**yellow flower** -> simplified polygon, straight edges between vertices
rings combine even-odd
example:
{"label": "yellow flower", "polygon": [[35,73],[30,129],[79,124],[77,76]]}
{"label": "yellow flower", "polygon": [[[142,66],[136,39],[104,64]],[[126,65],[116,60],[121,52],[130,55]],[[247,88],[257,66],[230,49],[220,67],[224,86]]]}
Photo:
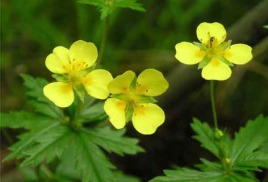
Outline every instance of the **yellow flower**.
{"label": "yellow flower", "polygon": [[248,62],[252,59],[252,49],[250,46],[243,44],[237,44],[231,45],[231,41],[225,41],[226,35],[226,31],[222,24],[216,22],[212,23],[208,23],[204,22],[198,26],[196,31],[197,37],[201,43],[196,43],[183,42],[176,44],[175,49],[176,49],[176,53],[175,57],[182,63],[190,65],[199,63],[198,68],[202,69],[202,77],[207,80],[224,80],[228,79],[231,75],[231,71],[230,66],[233,66],[233,64],[244,64]]}
{"label": "yellow flower", "polygon": [[168,87],[168,83],[163,76],[162,73],[154,69],[145,69],[137,78],[134,72],[128,71],[121,75],[116,77],[113,81],[109,83],[108,88],[111,94],[111,98],[107,99],[104,105],[104,109],[108,116],[112,124],[115,128],[119,129],[123,128],[128,121],[132,120],[133,125],[135,129],[139,132],[143,134],[153,134],[159,126],[163,123],[165,119],[165,115],[163,110],[158,106],[153,103],[157,101],[152,97],[160,95],[166,91]]}
{"label": "yellow flower", "polygon": [[53,73],[54,73],[53,77],[55,77],[57,81],[49,84],[44,87],[43,91],[45,96],[50,100],[56,105],[60,107],[68,107],[73,103],[76,91],[76,93],[82,101],[83,99],[84,90],[92,97],[100,99],[104,99],[108,97],[109,93],[107,87],[108,83],[113,79],[111,75],[108,71],[101,69],[97,69],[92,71],[91,67],[95,64],[98,54],[96,46],[92,43],[79,40],[71,45],[70,49],[60,46],[54,48],[53,53],[49,54],[46,59],[45,64],[48,69]]}

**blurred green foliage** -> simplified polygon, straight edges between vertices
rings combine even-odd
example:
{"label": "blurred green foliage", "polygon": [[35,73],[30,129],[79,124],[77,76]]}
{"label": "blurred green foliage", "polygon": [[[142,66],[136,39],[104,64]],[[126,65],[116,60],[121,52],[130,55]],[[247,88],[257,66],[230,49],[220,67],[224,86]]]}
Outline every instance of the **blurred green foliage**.
{"label": "blurred green foliage", "polygon": [[[21,107],[20,100],[4,96],[9,95],[22,97],[21,91],[21,80],[17,77],[21,73],[30,73],[37,76],[42,76],[49,77],[44,64],[45,57],[52,51],[53,47],[60,45],[68,47],[76,40],[81,39],[94,42],[98,46],[100,45],[104,22],[99,20],[100,14],[96,7],[78,3],[74,0],[71,0],[63,2],[59,0],[49,0],[45,1],[39,0],[32,1],[16,0],[3,0],[1,3],[1,25],[2,23],[1,32],[2,37],[1,46],[1,64],[2,82],[4,89],[2,92],[3,105],[2,110],[6,110]],[[108,38],[104,53],[103,65],[111,71],[116,73],[124,70],[124,66],[127,64],[141,68],[147,66],[145,62],[131,63],[125,57],[130,57],[131,61],[139,61],[138,57],[132,58],[136,53],[125,56],[125,50],[167,50],[174,51],[174,45],[180,41],[196,40],[195,35],[195,27],[202,21],[218,21],[224,24],[228,27],[232,24],[260,0],[253,0],[246,3],[242,0],[236,0],[235,2],[231,0],[224,1],[214,0],[192,0],[188,1],[182,0],[150,0],[142,1],[138,1],[146,9],[146,13],[139,12],[126,9],[116,9],[110,17],[110,21]],[[165,64],[158,61],[154,63],[151,67],[155,67]],[[239,7],[239,11],[235,10]]]}

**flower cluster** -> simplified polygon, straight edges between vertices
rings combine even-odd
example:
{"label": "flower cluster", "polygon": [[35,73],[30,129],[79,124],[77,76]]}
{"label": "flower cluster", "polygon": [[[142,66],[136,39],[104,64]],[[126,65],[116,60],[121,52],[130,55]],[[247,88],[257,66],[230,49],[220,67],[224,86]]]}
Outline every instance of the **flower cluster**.
{"label": "flower cluster", "polygon": [[228,79],[231,75],[231,71],[230,66],[233,66],[233,64],[244,64],[248,62],[252,59],[252,49],[250,46],[243,44],[237,44],[231,45],[231,41],[225,41],[227,34],[225,29],[222,24],[216,22],[212,23],[208,23],[204,22],[198,26],[196,31],[198,40],[202,43],[196,43],[183,42],[176,44],[175,48],[176,50],[176,59],[183,63],[188,65],[200,63],[199,64],[198,68],[202,69],[202,77],[207,80],[224,80]]}
{"label": "flower cluster", "polygon": [[[115,128],[120,129],[124,127],[128,121],[132,121],[134,128],[139,132],[146,135],[153,134],[160,125],[164,122],[165,118],[164,112],[159,106],[155,104],[156,100],[153,97],[163,94],[167,89],[169,85],[163,76],[162,73],[154,69],[146,69],[138,76],[132,71],[127,71],[113,79],[112,75],[107,71],[103,69],[94,69],[98,54],[96,46],[92,43],[80,40],[73,43],[69,49],[61,46],[56,47],[51,54],[47,56],[45,63],[47,68],[52,72],[56,82],[50,83],[43,88],[44,95],[56,105],[60,107],[68,107],[73,103],[76,95],[80,100],[84,100],[85,93],[97,99],[105,99],[109,97],[105,102],[104,106],[104,110],[109,117],[110,121]],[[196,43],[182,42],[175,45],[176,53],[175,57],[181,62],[189,65],[199,63],[198,68],[202,69],[202,77],[208,80],[227,80],[231,75],[231,71],[230,67],[234,64],[244,64],[248,62],[252,59],[251,47],[244,44],[237,44],[231,45],[231,41],[225,41],[226,37],[226,31],[222,24],[216,23],[201,23],[197,28],[197,37],[201,43]]]}
{"label": "flower cluster", "polygon": [[80,40],[73,43],[69,49],[61,46],[54,48],[53,53],[48,55],[45,62],[46,66],[53,73],[53,77],[58,81],[47,84],[43,89],[44,95],[56,105],[60,107],[68,107],[73,103],[76,95],[83,101],[85,92],[91,96],[98,99],[106,99],[111,93],[111,98],[107,99],[104,106],[104,110],[110,118],[110,120],[113,126],[118,129],[123,128],[128,121],[132,120],[136,130],[143,134],[151,134],[155,132],[157,128],[164,122],[165,118],[164,111],[153,102],[157,101],[151,97],[157,96],[165,92],[168,88],[168,84],[161,72],[154,69],[148,69],[142,72],[137,79],[134,72],[130,71],[125,72],[123,75],[118,76],[113,80],[112,76],[108,71],[101,69],[93,69],[98,54],[96,46],[94,44]]}

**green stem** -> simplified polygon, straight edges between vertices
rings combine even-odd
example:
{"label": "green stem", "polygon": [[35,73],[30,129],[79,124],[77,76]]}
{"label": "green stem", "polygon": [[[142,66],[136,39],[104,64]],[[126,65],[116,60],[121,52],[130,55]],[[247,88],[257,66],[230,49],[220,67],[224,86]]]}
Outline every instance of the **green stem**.
{"label": "green stem", "polygon": [[213,116],[214,123],[215,129],[218,129],[218,125],[217,116],[215,103],[214,88],[214,82],[212,79],[210,82],[210,92],[211,104]]}
{"label": "green stem", "polygon": [[109,23],[108,17],[107,16],[104,20],[104,26],[102,36],[100,45],[98,58],[97,62],[100,64],[101,61],[103,56],[104,50],[106,43],[108,33]]}
{"label": "green stem", "polygon": [[83,109],[84,102],[82,102],[77,96],[77,102],[75,104],[75,111],[74,115],[70,121],[70,125],[72,129],[76,131],[80,129],[79,128],[81,127],[81,124],[79,120],[80,119],[79,116],[80,118],[82,107]]}

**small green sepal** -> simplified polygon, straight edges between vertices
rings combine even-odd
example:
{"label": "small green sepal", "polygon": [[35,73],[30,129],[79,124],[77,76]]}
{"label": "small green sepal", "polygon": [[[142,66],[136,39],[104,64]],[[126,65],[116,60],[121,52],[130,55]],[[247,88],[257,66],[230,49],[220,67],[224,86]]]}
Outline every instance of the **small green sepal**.
{"label": "small green sepal", "polygon": [[130,121],[132,117],[134,110],[133,105],[132,104],[128,104],[126,108],[125,116],[126,118],[126,122]]}
{"label": "small green sepal", "polygon": [[201,49],[199,50],[205,51],[208,49],[202,44],[198,42],[194,42],[192,43]]}
{"label": "small green sepal", "polygon": [[223,43],[219,45],[219,49],[222,51],[224,51],[231,46],[231,42],[233,41],[229,40],[227,42],[223,42]]}
{"label": "small green sepal", "polygon": [[54,78],[59,82],[68,82],[69,78],[68,75],[64,74],[52,74],[53,79]]}
{"label": "small green sepal", "polygon": [[139,101],[143,103],[155,103],[158,101],[152,97],[144,96],[145,95],[140,95],[139,97]]}
{"label": "small green sepal", "polygon": [[219,60],[231,67],[235,66],[234,65],[224,57],[222,56],[217,57]]}
{"label": "small green sepal", "polygon": [[202,69],[203,68],[211,61],[212,57],[206,56],[201,60],[201,61],[198,66],[198,69]]}
{"label": "small green sepal", "polygon": [[83,84],[79,83],[78,83],[74,85],[74,88],[75,92],[80,100],[83,102],[84,102],[85,96],[85,90]]}

